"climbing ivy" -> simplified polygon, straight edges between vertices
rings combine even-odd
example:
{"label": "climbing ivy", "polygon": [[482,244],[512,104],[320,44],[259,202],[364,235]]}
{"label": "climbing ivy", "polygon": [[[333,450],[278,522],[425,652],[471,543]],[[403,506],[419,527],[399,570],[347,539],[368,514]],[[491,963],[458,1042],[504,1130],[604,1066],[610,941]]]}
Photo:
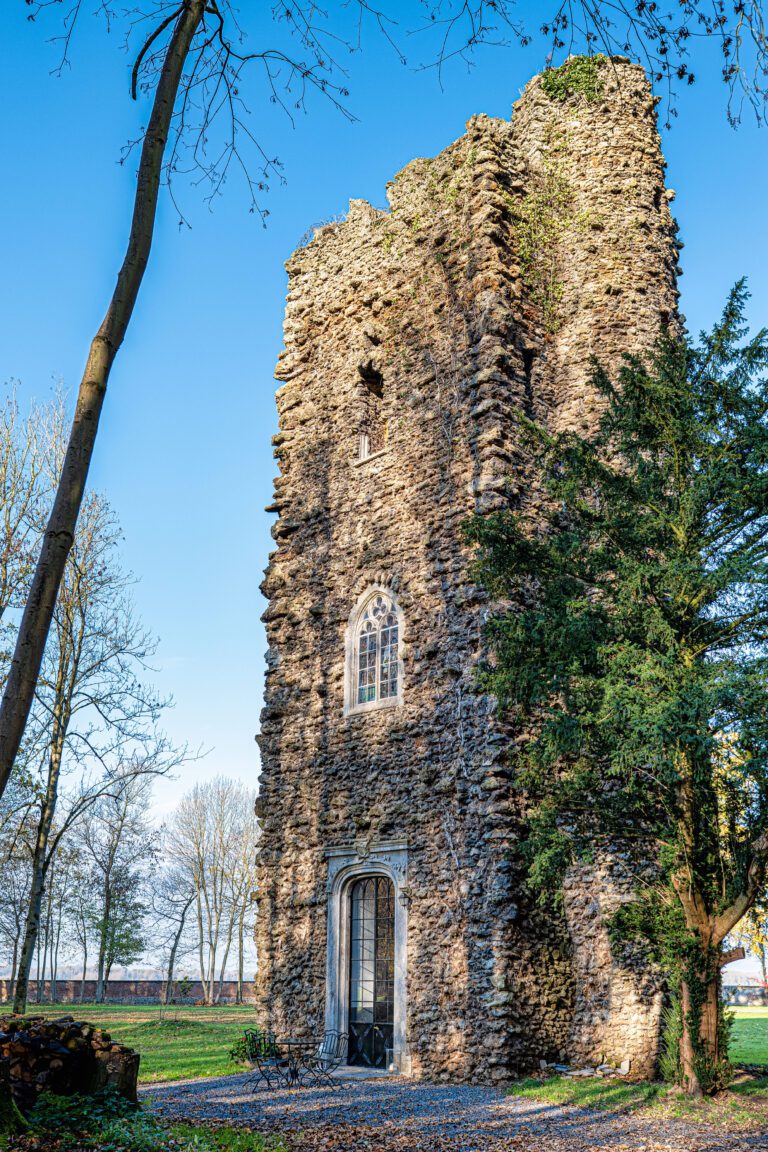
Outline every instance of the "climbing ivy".
{"label": "climbing ivy", "polygon": [[559,243],[564,233],[580,221],[574,210],[574,197],[572,188],[562,172],[558,157],[560,148],[555,147],[529,192],[520,200],[507,197],[507,203],[513,215],[516,247],[522,277],[532,302],[540,308],[545,330],[551,333],[557,330],[559,307],[565,287],[559,277]]}
{"label": "climbing ivy", "polygon": [[595,102],[602,96],[604,85],[604,66],[608,58],[602,53],[590,56],[578,56],[570,58],[562,66],[545,71],[542,76],[541,87],[551,100],[564,102],[573,96],[581,96],[589,102]]}

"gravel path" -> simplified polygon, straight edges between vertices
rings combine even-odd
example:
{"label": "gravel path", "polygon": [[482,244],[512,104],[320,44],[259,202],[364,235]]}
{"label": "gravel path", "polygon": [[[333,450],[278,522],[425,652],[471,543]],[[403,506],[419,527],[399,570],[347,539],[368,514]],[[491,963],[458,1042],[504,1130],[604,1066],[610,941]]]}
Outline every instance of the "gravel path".
{"label": "gravel path", "polygon": [[338,1089],[301,1089],[277,1092],[254,1087],[252,1077],[247,1074],[216,1079],[143,1087],[140,1096],[159,1116],[192,1122],[221,1120],[259,1130],[289,1132],[292,1151],[332,1149],[343,1152],[413,1149],[430,1152],[612,1152],[768,1152],[768,1133],[749,1133],[738,1136],[673,1120],[652,1120],[631,1114],[620,1116],[552,1105],[506,1095],[490,1088],[434,1085],[394,1078],[347,1081]]}

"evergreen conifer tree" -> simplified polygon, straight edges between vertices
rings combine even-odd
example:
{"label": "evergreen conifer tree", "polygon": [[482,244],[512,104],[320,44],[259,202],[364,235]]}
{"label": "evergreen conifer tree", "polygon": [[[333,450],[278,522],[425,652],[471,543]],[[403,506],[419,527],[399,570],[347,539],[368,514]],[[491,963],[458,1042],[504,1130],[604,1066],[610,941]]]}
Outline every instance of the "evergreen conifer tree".
{"label": "evergreen conifer tree", "polygon": [[[638,894],[610,924],[614,940],[641,935],[665,967],[678,1000],[681,1025],[674,1058],[680,1081],[691,1095],[715,1091],[728,1077],[727,1041],[719,992],[725,940],[762,892],[768,860],[768,379],[768,333],[747,339],[744,312],[747,290],[741,281],[731,293],[719,324],[696,345],[666,333],[646,361],[627,357],[615,382],[596,364],[592,381],[605,403],[595,435],[551,434],[531,422],[524,423],[540,498],[529,507],[472,520],[467,535],[476,544],[478,577],[500,606],[487,627],[492,656],[479,675],[522,735],[514,750],[518,784],[530,797],[529,883],[543,900],[556,891],[567,865],[602,848],[633,860]],[[657,882],[646,883],[650,858]]]}

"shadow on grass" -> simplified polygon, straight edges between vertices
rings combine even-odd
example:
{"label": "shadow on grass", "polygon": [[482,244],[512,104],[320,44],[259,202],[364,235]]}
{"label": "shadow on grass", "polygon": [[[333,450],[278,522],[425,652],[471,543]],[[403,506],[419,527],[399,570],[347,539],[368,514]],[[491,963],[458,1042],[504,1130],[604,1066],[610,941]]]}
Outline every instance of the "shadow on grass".
{"label": "shadow on grass", "polygon": [[757,1076],[749,1080],[745,1080],[741,1082],[732,1084],[729,1089],[729,1093],[744,1096],[763,1096],[768,1102],[768,1072],[763,1076]]}
{"label": "shadow on grass", "polygon": [[510,1089],[510,1094],[544,1101],[554,1104],[619,1112],[633,1111],[655,1100],[664,1086],[659,1084],[643,1082],[638,1083],[597,1078],[572,1079],[567,1077],[553,1077],[546,1080],[529,1079],[521,1081]]}

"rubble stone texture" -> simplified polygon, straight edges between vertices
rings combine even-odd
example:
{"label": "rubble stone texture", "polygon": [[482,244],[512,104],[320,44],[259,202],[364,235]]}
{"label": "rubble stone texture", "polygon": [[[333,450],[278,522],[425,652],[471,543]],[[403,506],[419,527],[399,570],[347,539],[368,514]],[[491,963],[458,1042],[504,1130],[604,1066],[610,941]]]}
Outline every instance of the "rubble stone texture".
{"label": "rubble stone texture", "polygon": [[[412,161],[388,187],[389,212],[352,200],[346,221],[327,225],[290,258],[284,349],[277,366],[280,431],[274,442],[280,469],[272,510],[279,513],[265,582],[268,670],[260,744],[262,753],[258,995],[262,1015],[280,1034],[316,1034],[323,1029],[326,988],[327,847],[408,839],[407,1034],[412,1074],[467,1081],[502,1081],[547,1059],[631,1061],[633,1074],[650,1072],[657,1052],[661,991],[644,964],[611,955],[604,919],[627,894],[620,861],[610,858],[569,876],[563,917],[542,913],[524,892],[519,846],[525,831],[525,801],[511,786],[510,741],[473,677],[483,652],[482,625],[492,607],[473,581],[460,526],[469,515],[537,499],[518,432],[521,412],[556,428],[592,429],[600,404],[589,383],[592,356],[615,370],[623,353],[648,350],[664,322],[676,323],[677,245],[651,91],[641,68],[617,58],[601,66],[602,95],[593,103],[577,92],[562,101],[549,97],[539,76],[529,83],[510,121],[474,115],[463,136],[435,158]],[[352,609],[366,588],[390,587],[403,611],[403,697],[398,707],[344,715],[345,632]],[[371,376],[382,381],[383,449],[359,461],[359,433],[371,423]]]}

